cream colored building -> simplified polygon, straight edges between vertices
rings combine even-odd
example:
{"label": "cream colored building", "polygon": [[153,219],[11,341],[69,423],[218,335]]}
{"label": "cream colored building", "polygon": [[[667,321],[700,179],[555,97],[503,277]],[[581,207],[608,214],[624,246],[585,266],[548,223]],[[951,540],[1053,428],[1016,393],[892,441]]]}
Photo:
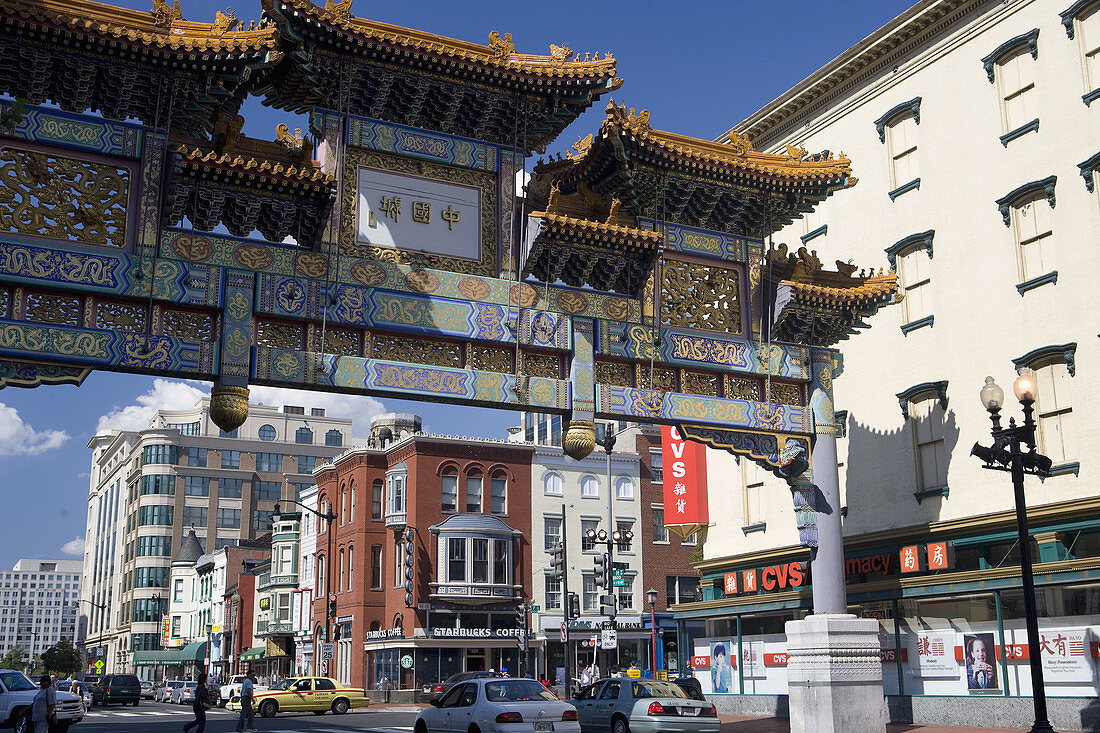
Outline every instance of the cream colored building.
{"label": "cream colored building", "polygon": [[[1100,2],[926,0],[920,2],[720,137],[746,136],[758,151],[831,150],[850,156],[858,183],[776,234],[773,243],[814,251],[824,264],[845,256],[861,268],[896,268],[905,299],[869,320],[870,329],[841,345],[846,371],[835,383],[836,409],[845,413],[846,435],[838,447],[851,610],[881,620],[886,694],[946,696],[932,716],[974,702],[963,663],[934,675],[918,668],[918,647],[936,630],[961,647],[972,634],[993,633],[997,646],[1024,643],[1011,478],[985,469],[969,453],[974,442],[990,443],[990,421],[977,396],[988,374],[1008,392],[1003,417],[1022,416],[1010,388],[1018,368],[1032,368],[1039,376],[1039,449],[1054,462],[1054,477],[1027,480],[1043,631],[1083,633],[1086,647],[1077,672],[1046,679],[1058,730],[1081,725],[1079,700],[1097,694],[1097,663],[1087,643],[1100,639],[1100,487],[1093,455],[1100,446],[1100,423],[1093,414],[1100,395],[1100,330],[1091,288],[1100,250],[1100,89]],[[711,494],[711,526],[702,564],[707,601],[680,606],[682,618],[707,619],[709,639],[696,640],[696,656],[721,637],[775,662],[783,647],[782,621],[808,612],[805,588],[778,587],[757,594],[725,593],[726,574],[788,566],[807,556],[799,547],[787,485],[752,466],[740,465],[741,491]],[[749,659],[739,689],[747,694],[784,694],[787,682],[781,666]],[[897,563],[905,546],[929,554],[940,541],[955,551],[950,568],[901,576]],[[998,661],[997,689],[1012,698],[1031,694],[1027,662]],[[1002,705],[983,724],[1015,721]],[[862,564],[862,558],[892,557],[887,570]],[[710,685],[709,670],[695,670]]]}

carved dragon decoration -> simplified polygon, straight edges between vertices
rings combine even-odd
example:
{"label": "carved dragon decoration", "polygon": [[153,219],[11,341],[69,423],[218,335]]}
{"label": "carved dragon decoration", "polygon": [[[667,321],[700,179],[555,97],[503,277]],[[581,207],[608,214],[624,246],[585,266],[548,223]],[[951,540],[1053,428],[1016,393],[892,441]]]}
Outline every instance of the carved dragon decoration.
{"label": "carved dragon decoration", "polygon": [[506,32],[503,37],[495,30],[490,33],[489,38],[490,58],[494,60],[503,60],[514,53],[516,48],[512,40],[512,34]]}

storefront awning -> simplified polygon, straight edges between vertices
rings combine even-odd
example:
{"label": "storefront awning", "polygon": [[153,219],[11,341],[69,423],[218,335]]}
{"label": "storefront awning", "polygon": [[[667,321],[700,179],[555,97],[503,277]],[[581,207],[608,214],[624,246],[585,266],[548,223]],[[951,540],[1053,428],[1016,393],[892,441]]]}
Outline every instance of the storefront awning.
{"label": "storefront awning", "polygon": [[241,653],[240,660],[243,661],[256,660],[264,658],[266,650],[266,646],[258,646],[250,649],[242,654]]}
{"label": "storefront awning", "polygon": [[158,651],[135,651],[133,654],[133,665],[155,665],[178,664],[180,661],[181,650],[160,650]]}
{"label": "storefront awning", "polygon": [[179,653],[180,661],[185,663],[190,662],[203,662],[206,656],[208,643],[205,641],[200,642],[193,642],[184,647]]}

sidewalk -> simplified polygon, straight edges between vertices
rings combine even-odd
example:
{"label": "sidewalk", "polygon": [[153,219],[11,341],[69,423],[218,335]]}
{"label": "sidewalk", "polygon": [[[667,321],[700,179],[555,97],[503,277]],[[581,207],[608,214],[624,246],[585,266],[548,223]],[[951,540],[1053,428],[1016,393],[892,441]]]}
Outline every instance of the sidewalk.
{"label": "sidewalk", "polygon": [[[789,719],[784,718],[759,718],[724,715],[720,715],[721,727],[721,733],[790,733]],[[934,725],[904,724],[896,723],[887,725],[887,733],[1020,733],[1014,729],[958,727]]]}

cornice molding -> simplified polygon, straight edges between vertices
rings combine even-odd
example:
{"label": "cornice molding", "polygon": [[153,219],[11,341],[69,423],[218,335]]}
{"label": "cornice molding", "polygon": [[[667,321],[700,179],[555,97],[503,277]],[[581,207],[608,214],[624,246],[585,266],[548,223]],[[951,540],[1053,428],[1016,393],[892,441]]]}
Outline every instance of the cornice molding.
{"label": "cornice molding", "polygon": [[907,249],[914,245],[918,245],[926,251],[930,260],[933,256],[933,242],[935,231],[933,228],[925,231],[909,235],[899,240],[884,250],[887,256],[891,269],[896,270],[896,262],[897,256]]}
{"label": "cornice molding", "polygon": [[926,382],[915,385],[903,391],[896,394],[901,410],[904,419],[908,420],[910,416],[909,411],[909,404],[914,398],[923,394],[934,392],[938,397],[941,407],[946,409],[948,405],[947,391],[948,383],[947,379],[933,382]]}
{"label": "cornice molding", "polygon": [[1041,191],[1045,191],[1047,200],[1051,208],[1055,208],[1055,189],[1057,178],[1056,174],[1044,179],[1023,184],[1004,196],[996,200],[996,204],[1003,218],[1004,225],[1007,227],[1011,226],[1010,209],[1017,201],[1027,195]]}
{"label": "cornice molding", "polygon": [[1025,33],[1010,39],[999,45],[989,54],[981,59],[990,84],[995,82],[995,65],[1010,52],[1026,44],[1033,59],[1037,59],[1038,54],[1037,41],[1039,29],[1035,28]]}
{"label": "cornice molding", "polygon": [[1094,192],[1094,173],[1100,166],[1100,152],[1098,152],[1088,159],[1078,164],[1080,171],[1080,175],[1084,178],[1086,189],[1090,192]]}
{"label": "cornice molding", "polygon": [[1096,0],[1077,0],[1068,8],[1060,13],[1061,21],[1065,28],[1067,35],[1071,40],[1075,38],[1075,31],[1074,22],[1079,14],[1088,7],[1092,5]]}
{"label": "cornice molding", "polygon": [[1062,358],[1066,364],[1069,375],[1075,377],[1075,354],[1077,343],[1071,342],[1066,344],[1041,346],[1019,357],[1013,359],[1014,368],[1018,371],[1025,368],[1031,368],[1034,363],[1047,358]]}
{"label": "cornice molding", "polygon": [[922,100],[919,96],[907,101],[896,105],[874,121],[875,126],[881,143],[885,143],[885,131],[886,125],[893,121],[897,117],[903,113],[908,112],[912,114],[917,125],[920,125],[920,105]]}

